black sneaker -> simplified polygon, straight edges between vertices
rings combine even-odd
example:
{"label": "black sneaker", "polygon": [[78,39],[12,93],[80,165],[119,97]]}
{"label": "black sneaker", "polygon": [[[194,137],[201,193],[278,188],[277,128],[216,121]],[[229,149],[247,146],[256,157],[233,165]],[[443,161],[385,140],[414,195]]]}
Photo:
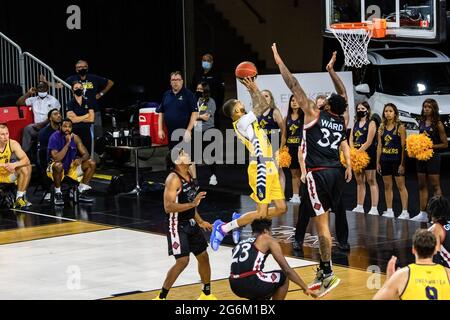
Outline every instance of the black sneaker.
{"label": "black sneaker", "polygon": [[57,206],[62,206],[64,205],[64,201],[62,193],[59,192],[54,194],[54,204]]}
{"label": "black sneaker", "polygon": [[91,194],[91,190],[86,190],[82,192],[78,191],[78,200],[79,202],[92,203],[95,201]]}

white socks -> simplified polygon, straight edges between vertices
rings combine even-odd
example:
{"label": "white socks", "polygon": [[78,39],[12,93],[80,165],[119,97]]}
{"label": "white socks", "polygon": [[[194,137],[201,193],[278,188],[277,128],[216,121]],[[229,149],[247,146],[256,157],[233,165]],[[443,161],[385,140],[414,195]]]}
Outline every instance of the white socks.
{"label": "white socks", "polygon": [[24,197],[24,196],[26,193],[27,192],[17,191],[16,200],[22,197]]}
{"label": "white socks", "polygon": [[233,230],[236,229],[240,228],[239,227],[237,220],[234,220],[222,226],[222,231],[226,233],[228,233]]}
{"label": "white socks", "polygon": [[78,188],[79,192],[83,192],[87,190],[91,189],[88,185],[81,183],[80,183]]}
{"label": "white socks", "polygon": [[62,193],[61,188],[56,188],[55,186],[55,193]]}
{"label": "white socks", "polygon": [[389,213],[390,215],[390,213],[394,214],[393,209],[392,208],[388,208],[386,211],[386,213]]}

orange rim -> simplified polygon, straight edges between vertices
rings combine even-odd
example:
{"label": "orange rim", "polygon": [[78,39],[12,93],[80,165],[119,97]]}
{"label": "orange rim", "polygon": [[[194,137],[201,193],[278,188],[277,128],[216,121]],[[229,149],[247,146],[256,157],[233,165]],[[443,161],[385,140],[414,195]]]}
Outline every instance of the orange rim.
{"label": "orange rim", "polygon": [[366,23],[358,22],[353,22],[351,23],[338,23],[330,25],[330,27],[334,29],[345,30],[353,30],[360,29],[369,30],[370,26]]}

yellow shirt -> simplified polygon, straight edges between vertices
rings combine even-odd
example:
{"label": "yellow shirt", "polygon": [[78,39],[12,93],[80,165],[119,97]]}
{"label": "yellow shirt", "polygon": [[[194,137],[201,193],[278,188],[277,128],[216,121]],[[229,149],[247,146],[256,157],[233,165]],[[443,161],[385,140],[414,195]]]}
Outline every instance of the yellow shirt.
{"label": "yellow shirt", "polygon": [[405,289],[403,293],[400,297],[401,300],[450,300],[450,282],[445,268],[440,265],[422,265],[412,264],[408,266],[409,270],[409,278]]}
{"label": "yellow shirt", "polygon": [[[267,161],[267,159],[273,158],[273,153],[272,146],[266,134],[257,121],[252,123],[252,128],[254,132],[254,136],[255,136],[262,153],[262,157],[266,159],[267,171],[268,174],[272,173],[276,173],[278,172],[274,161]],[[249,152],[251,157],[255,159],[256,155],[255,148],[251,141],[242,135],[240,131],[238,130],[237,125],[238,121],[233,123],[234,129],[239,140],[245,145]],[[252,160],[249,164],[256,167],[256,161]]]}
{"label": "yellow shirt", "polygon": [[[12,153],[10,145],[10,141],[9,139],[3,151],[1,149],[0,152],[0,162],[1,164],[5,164],[10,163],[11,159]],[[0,168],[0,175],[8,175],[10,174],[9,171],[4,168]]]}

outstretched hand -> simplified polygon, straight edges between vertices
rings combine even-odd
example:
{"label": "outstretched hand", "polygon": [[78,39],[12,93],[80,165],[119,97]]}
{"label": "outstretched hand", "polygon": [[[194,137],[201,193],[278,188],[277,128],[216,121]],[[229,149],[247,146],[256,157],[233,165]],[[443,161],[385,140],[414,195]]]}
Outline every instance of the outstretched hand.
{"label": "outstretched hand", "polygon": [[333,53],[332,57],[330,61],[326,67],[327,72],[334,71],[334,65],[336,61],[337,57],[337,53],[336,51],[334,52]]}
{"label": "outstretched hand", "polygon": [[273,43],[272,47],[273,55],[274,55],[275,63],[278,65],[282,64],[283,62],[278,52],[276,43]]}
{"label": "outstretched hand", "polygon": [[246,78],[240,79],[240,81],[250,92],[254,92],[258,91],[258,88],[255,81],[255,78],[248,77]]}

